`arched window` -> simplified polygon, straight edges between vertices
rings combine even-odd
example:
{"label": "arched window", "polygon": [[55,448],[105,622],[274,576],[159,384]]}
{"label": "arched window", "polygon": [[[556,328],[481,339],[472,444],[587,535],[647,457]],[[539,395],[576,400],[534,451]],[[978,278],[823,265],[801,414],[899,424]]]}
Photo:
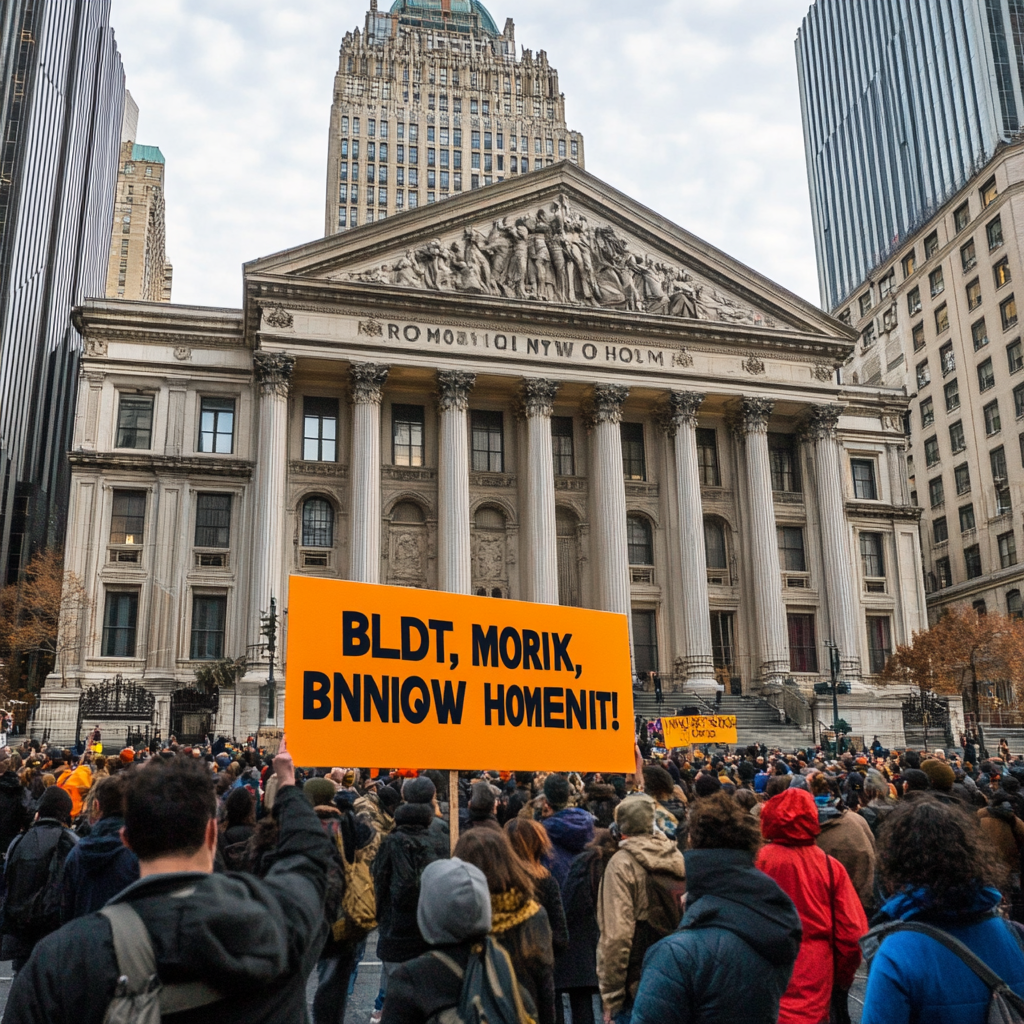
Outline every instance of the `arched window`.
{"label": "arched window", "polygon": [[708,569],[719,569],[723,570],[728,568],[725,533],[721,524],[715,520],[705,519],[704,526],[707,565]]}
{"label": "arched window", "polygon": [[500,530],[504,530],[506,523],[505,517],[500,510],[491,507],[483,507],[478,510],[475,516],[475,524],[477,529]]}
{"label": "arched window", "polygon": [[630,565],[643,566],[653,565],[653,550],[652,531],[649,521],[642,516],[632,515],[627,518],[627,539]]}
{"label": "arched window", "polygon": [[330,503],[322,498],[310,498],[304,502],[302,509],[302,543],[304,547],[327,548],[333,547],[334,511]]}
{"label": "arched window", "polygon": [[1007,593],[1007,614],[1014,619],[1024,619],[1024,600],[1023,602],[1020,590],[1013,590]]}
{"label": "arched window", "polygon": [[418,505],[413,502],[406,501],[396,504],[392,510],[391,518],[393,523],[422,523],[424,519],[422,511]]}

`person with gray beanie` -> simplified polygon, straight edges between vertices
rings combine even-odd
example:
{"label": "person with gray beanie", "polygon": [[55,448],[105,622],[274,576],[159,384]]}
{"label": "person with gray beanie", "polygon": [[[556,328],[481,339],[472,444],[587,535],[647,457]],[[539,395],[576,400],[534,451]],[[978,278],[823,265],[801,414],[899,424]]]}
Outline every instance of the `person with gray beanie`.
{"label": "person with gray beanie", "polygon": [[448,824],[440,815],[436,798],[437,794],[436,786],[433,780],[424,774],[414,779],[407,779],[402,788],[402,799],[409,804],[418,804],[430,806],[434,816],[430,824],[430,831],[442,837],[447,841],[450,833]]}

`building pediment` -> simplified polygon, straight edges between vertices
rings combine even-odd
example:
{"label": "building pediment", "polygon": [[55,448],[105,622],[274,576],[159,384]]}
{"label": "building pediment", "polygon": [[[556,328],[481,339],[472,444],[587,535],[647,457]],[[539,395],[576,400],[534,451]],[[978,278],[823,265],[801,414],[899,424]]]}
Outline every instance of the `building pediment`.
{"label": "building pediment", "polygon": [[656,317],[772,332],[797,332],[849,342],[848,331],[821,311],[573,165],[564,163],[251,263],[246,268],[247,277],[304,279],[322,285],[351,285],[383,292],[495,299],[543,307],[619,313],[630,319]]}

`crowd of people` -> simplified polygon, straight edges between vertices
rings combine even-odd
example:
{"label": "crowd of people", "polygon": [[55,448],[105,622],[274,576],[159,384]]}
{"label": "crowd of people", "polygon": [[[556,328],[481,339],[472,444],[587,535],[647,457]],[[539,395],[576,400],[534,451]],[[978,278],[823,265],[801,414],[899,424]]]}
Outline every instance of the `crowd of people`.
{"label": "crowd of people", "polygon": [[[977,750],[871,751],[834,757],[819,748],[788,753],[758,748],[638,753],[634,775],[485,771],[460,774],[456,792],[449,774],[427,769],[295,768],[283,742],[277,752],[224,740],[190,747],[171,741],[105,755],[95,732],[81,754],[28,742],[0,754],[0,849],[4,852],[0,954],[16,971],[3,1020],[16,1024],[82,1024],[143,1019],[144,1006],[173,1024],[201,1009],[217,1021],[340,1024],[371,933],[382,968],[373,1024],[595,1024],[820,1024],[850,1020],[849,991],[865,958],[870,965],[861,1017],[864,1024],[984,1024],[993,998],[1024,1011],[1023,761],[1008,754],[972,763]],[[310,1012],[305,991],[314,974],[316,993]]]}

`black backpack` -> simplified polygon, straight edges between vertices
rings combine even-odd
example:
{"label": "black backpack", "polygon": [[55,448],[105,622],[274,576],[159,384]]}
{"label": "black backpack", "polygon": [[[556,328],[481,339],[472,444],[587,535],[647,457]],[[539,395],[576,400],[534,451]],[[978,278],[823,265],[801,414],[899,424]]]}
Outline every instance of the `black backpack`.
{"label": "black backpack", "polygon": [[683,901],[686,890],[686,880],[668,872],[652,872],[644,869],[648,911],[646,920],[636,921],[627,969],[626,989],[634,997],[641,978],[644,958],[647,950],[657,942],[676,931],[683,917]]}
{"label": "black backpack", "polygon": [[39,939],[60,927],[63,883],[66,858],[76,844],[75,836],[66,829],[39,829],[38,824],[17,839],[8,854],[6,872],[7,889],[3,912],[3,932],[29,939]]}
{"label": "black backpack", "polygon": [[533,1019],[527,1012],[509,954],[489,936],[479,944],[474,945],[465,971],[452,959],[438,950],[432,950],[430,955],[437,959],[461,979],[462,985],[459,1001],[456,1007],[443,1011],[434,1018],[438,1024],[534,1024]]}

